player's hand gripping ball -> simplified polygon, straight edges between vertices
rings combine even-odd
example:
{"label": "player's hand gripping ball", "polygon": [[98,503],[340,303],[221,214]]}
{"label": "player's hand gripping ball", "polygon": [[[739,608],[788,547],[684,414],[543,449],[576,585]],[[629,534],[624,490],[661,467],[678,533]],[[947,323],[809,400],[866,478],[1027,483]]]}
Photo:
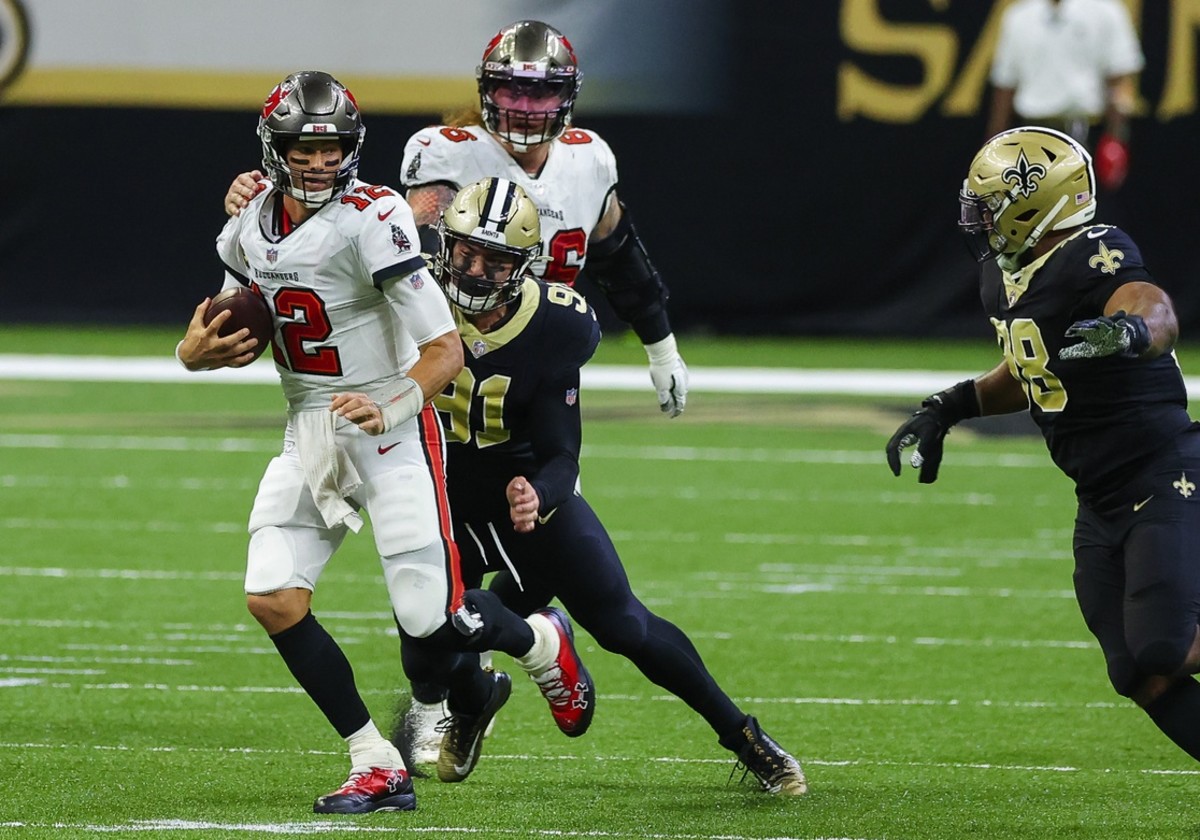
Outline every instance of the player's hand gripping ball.
{"label": "player's hand gripping ball", "polygon": [[228,310],[232,313],[219,330],[219,336],[225,337],[245,328],[249,329],[249,337],[257,338],[257,344],[251,351],[256,359],[265,351],[274,335],[273,317],[267,304],[259,294],[246,287],[237,286],[227,289],[219,293],[211,300],[203,319],[206,326],[222,311]]}

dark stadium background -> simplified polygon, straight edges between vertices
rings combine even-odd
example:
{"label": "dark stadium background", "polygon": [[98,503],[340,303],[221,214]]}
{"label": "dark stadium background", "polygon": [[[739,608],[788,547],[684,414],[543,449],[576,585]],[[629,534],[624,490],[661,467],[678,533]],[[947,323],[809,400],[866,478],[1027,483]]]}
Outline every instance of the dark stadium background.
{"label": "dark stadium background", "polygon": [[[589,113],[585,87],[576,122],[600,132],[615,150],[621,170],[621,192],[672,292],[671,311],[678,330],[735,334],[989,337],[976,297],[973,265],[955,236],[956,192],[972,153],[982,143],[988,88],[968,84],[951,103],[950,88],[986,70],[988,20],[995,20],[993,4],[874,0],[786,3],[750,0],[734,4],[721,56],[696,59],[720,61],[729,88],[724,109],[704,114]],[[221,275],[211,245],[223,221],[219,200],[234,173],[259,165],[254,111],[7,105],[0,98],[0,136],[5,142],[0,174],[0,322],[184,324],[196,302],[217,287]],[[1188,19],[1186,3],[1141,3],[1140,22],[1147,63],[1139,88],[1146,111],[1134,121],[1131,179],[1116,199],[1101,204],[1100,219],[1116,216],[1141,245],[1150,268],[1174,296],[1186,335],[1200,326],[1200,284],[1195,283],[1192,239],[1197,219],[1195,152],[1198,122],[1194,102],[1170,118],[1159,114],[1169,72],[1189,74],[1194,94],[1196,21]],[[900,100],[930,79],[922,31],[950,57],[953,72],[942,90],[902,119],[877,117],[853,107],[843,81],[849,72],[893,87],[874,98]],[[438,115],[369,114],[362,178],[396,184],[403,141]],[[1172,53],[1171,42],[1193,47]],[[1186,36],[1171,41],[1172,25]]]}

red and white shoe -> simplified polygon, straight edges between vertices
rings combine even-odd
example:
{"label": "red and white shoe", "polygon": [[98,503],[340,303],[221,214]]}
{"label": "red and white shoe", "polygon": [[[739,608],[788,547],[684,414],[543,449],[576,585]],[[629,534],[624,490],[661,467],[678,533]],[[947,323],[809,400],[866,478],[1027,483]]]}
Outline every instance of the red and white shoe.
{"label": "red and white shoe", "polygon": [[371,768],[362,772],[352,772],[347,780],[338,790],[317,798],[313,807],[314,813],[367,813],[377,811],[416,810],[416,798],[411,780],[406,770],[389,768]]}
{"label": "red and white shoe", "polygon": [[570,620],[562,610],[552,607],[536,611],[551,622],[559,636],[560,646],[555,662],[540,674],[529,674],[549,704],[552,715],[559,729],[570,738],[583,735],[590,725],[594,713],[595,701],[595,691],[593,681],[575,649],[573,631]]}

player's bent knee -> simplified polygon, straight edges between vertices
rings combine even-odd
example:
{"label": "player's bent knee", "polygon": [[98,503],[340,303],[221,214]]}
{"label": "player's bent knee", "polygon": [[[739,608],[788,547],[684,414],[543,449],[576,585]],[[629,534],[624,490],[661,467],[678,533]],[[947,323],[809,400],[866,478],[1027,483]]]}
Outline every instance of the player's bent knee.
{"label": "player's bent knee", "polygon": [[1139,670],[1147,674],[1167,676],[1175,674],[1182,668],[1187,657],[1190,646],[1190,640],[1158,639],[1144,645],[1139,649],[1134,651],[1134,659]]}
{"label": "player's bent knee", "polygon": [[251,614],[268,633],[274,635],[293,626],[305,617],[310,607],[310,593],[306,590],[286,589],[262,595],[254,594],[247,594],[247,608]]}
{"label": "player's bent knee", "polygon": [[283,528],[275,526],[265,526],[252,531],[248,547],[245,591],[249,594],[266,594],[289,588],[313,589],[324,567],[341,540],[341,534],[332,530],[323,531],[310,528]]}

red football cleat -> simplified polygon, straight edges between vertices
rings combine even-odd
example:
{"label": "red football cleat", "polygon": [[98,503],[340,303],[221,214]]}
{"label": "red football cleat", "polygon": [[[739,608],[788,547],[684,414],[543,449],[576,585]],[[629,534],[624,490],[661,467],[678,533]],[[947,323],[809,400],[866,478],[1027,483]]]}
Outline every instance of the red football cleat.
{"label": "red football cleat", "polygon": [[537,675],[530,675],[549,704],[552,715],[559,729],[569,737],[578,737],[586,732],[594,715],[595,689],[590,675],[580,659],[574,645],[572,626],[566,614],[561,609],[550,607],[536,612],[550,620],[559,635],[560,647],[556,660],[547,670]]}
{"label": "red football cleat", "polygon": [[351,773],[348,779],[338,790],[317,798],[312,808],[315,813],[366,813],[378,811],[416,810],[416,799],[411,780],[407,771],[403,769],[381,768],[372,768],[368,771]]}

